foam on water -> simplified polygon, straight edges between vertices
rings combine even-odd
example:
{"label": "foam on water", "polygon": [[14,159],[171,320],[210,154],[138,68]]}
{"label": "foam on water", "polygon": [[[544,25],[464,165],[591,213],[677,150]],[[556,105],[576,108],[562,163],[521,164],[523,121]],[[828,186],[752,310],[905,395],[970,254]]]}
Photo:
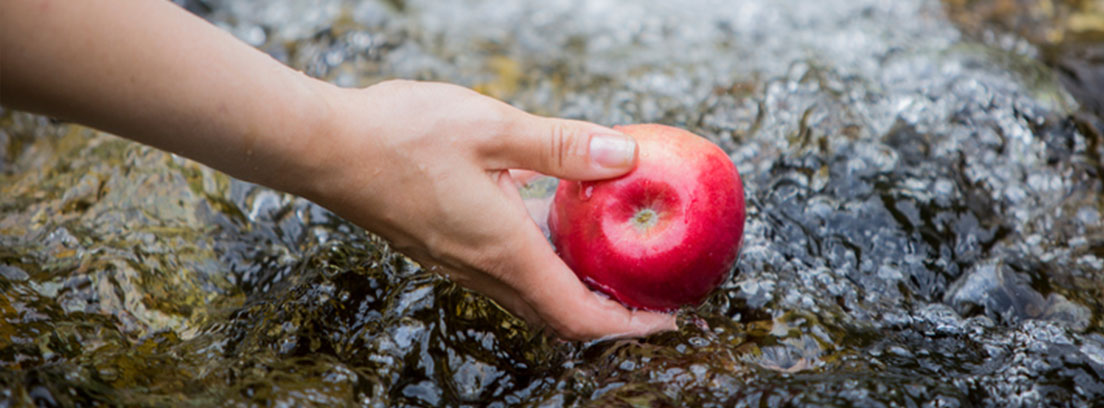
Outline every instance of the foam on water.
{"label": "foam on water", "polygon": [[537,404],[770,405],[1087,405],[1104,398],[1104,264],[1100,161],[1104,144],[1075,121],[1079,107],[1037,57],[1038,49],[1014,36],[983,43],[961,33],[936,1],[660,1],[428,2],[275,1],[213,0],[190,2],[204,17],[296,68],[345,86],[362,86],[393,77],[440,80],[464,84],[535,113],[613,124],[658,122],[687,128],[712,140],[727,151],[742,173],[749,209],[738,273],[700,309],[682,312],[683,330],[638,341],[561,343],[527,327],[481,296],[466,292],[411,263],[377,239],[308,202],[227,178],[182,159],[34,116],[3,112],[0,164],[4,180],[0,231],[0,281],[8,338],[0,346],[6,395],[29,395],[43,388],[51,398],[156,404],[185,394],[199,405],[209,401],[382,405]]}

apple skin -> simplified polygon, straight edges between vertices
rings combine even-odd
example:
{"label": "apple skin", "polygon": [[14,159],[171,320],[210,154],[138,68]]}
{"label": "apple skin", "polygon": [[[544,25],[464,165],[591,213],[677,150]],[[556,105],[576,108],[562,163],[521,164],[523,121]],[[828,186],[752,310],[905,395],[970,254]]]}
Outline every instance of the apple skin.
{"label": "apple skin", "polygon": [[555,194],[548,220],[550,235],[559,255],[581,280],[628,306],[647,310],[670,311],[684,305],[697,305],[728,277],[737,258],[744,230],[745,212],[743,188],[738,172],[726,153],[709,141],[684,130],[657,124],[636,124],[613,128],[635,138],[638,144],[638,164],[634,170],[619,178],[589,182],[561,181]]}

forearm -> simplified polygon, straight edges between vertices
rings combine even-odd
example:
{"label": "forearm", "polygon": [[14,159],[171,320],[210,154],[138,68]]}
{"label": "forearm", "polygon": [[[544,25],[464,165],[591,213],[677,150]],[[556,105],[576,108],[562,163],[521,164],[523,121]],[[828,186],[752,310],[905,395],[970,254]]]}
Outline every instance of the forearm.
{"label": "forearm", "polygon": [[274,176],[294,174],[300,181],[316,169],[320,136],[324,137],[330,109],[321,95],[330,86],[295,71],[165,0],[61,1],[37,0],[8,0],[0,4],[0,97],[4,105],[72,120],[192,158],[237,177],[298,193],[305,187]]}

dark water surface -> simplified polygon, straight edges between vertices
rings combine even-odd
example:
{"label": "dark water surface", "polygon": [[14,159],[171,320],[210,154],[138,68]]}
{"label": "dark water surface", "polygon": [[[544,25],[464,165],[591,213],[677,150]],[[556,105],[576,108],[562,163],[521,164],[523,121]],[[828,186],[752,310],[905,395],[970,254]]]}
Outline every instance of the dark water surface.
{"label": "dark water surface", "polygon": [[183,2],[192,10],[296,68],[345,86],[363,86],[392,77],[456,81],[535,113],[613,124],[657,122],[688,128],[727,150],[744,176],[749,218],[737,274],[701,308],[681,311],[682,331],[642,339],[585,344],[561,342],[529,328],[481,297],[426,272],[371,235],[308,202],[229,178],[189,161],[91,130],[9,110],[0,114],[0,405],[91,405],[437,406],[441,405],[640,406],[1100,406],[1104,393],[1104,143],[1100,94],[1104,96],[1104,4],[1098,1],[706,1],[675,5],[665,1],[385,1],[381,2],[208,0]]}

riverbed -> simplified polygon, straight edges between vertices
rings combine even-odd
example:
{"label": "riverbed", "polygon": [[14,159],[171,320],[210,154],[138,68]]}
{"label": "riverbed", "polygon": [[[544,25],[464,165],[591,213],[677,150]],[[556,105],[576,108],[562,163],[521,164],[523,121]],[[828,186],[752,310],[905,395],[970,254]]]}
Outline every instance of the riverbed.
{"label": "riverbed", "polygon": [[700,307],[679,310],[680,331],[639,339],[583,343],[560,341],[407,259],[379,238],[301,198],[230,178],[194,162],[84,127],[4,109],[0,116],[0,405],[74,406],[91,404],[153,406],[585,406],[1093,406],[1104,398],[1104,104],[1104,5],[1090,1],[772,0],[667,2],[663,1],[300,1],[192,0],[178,3],[292,67],[342,86],[359,88],[393,77],[458,83],[537,114],[586,120],[608,125],[653,122],[687,128],[726,150],[742,175],[749,210],[743,248],[732,277]]}

